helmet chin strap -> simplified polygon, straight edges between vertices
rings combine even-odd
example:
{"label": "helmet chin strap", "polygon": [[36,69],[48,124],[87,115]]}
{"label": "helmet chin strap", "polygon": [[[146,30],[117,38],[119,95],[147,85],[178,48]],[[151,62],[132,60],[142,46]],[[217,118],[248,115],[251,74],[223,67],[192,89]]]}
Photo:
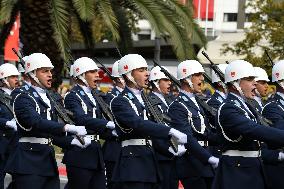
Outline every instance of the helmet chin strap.
{"label": "helmet chin strap", "polygon": [[35,69],[34,72],[29,73],[30,77],[42,88],[45,88],[36,76],[35,72],[37,71]]}
{"label": "helmet chin strap", "polygon": [[88,88],[89,86],[89,85],[85,78],[85,73],[83,73],[83,74],[78,76],[78,80],[79,78]]}
{"label": "helmet chin strap", "polygon": [[[128,79],[138,88],[140,88],[140,87],[134,79],[132,75],[131,76],[132,71],[129,72],[125,74]],[[142,86],[141,88],[143,88]]]}
{"label": "helmet chin strap", "polygon": [[7,79],[8,78],[6,78],[2,79],[3,83],[6,84],[9,89],[12,89]]}
{"label": "helmet chin strap", "polygon": [[189,76],[189,77],[185,79],[188,83],[191,89],[194,89],[193,84],[191,80],[191,76]]}
{"label": "helmet chin strap", "polygon": [[227,87],[224,82],[220,81],[219,84],[223,87],[225,94],[228,94],[228,90]]}
{"label": "helmet chin strap", "polygon": [[241,97],[245,99],[246,98],[240,86],[240,79],[236,81],[235,80],[232,84],[234,85],[232,86],[235,86]]}
{"label": "helmet chin strap", "polygon": [[159,80],[155,80],[154,82],[153,80],[153,83],[156,87],[161,94],[162,92],[159,86]]}

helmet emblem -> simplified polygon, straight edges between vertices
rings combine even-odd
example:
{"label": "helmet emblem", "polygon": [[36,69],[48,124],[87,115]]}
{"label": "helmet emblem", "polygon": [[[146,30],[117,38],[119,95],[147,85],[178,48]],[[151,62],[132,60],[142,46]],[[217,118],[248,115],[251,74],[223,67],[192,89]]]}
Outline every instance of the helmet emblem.
{"label": "helmet emblem", "polygon": [[231,77],[235,77],[236,73],[235,72],[231,72]]}
{"label": "helmet emblem", "polygon": [[184,73],[186,74],[187,71],[184,67],[183,72]]}
{"label": "helmet emblem", "polygon": [[128,65],[124,65],[124,70],[127,71],[128,69]]}
{"label": "helmet emblem", "polygon": [[27,68],[30,68],[30,63],[27,63]]}
{"label": "helmet emblem", "polygon": [[76,72],[79,73],[80,69],[78,68],[80,67],[76,68]]}
{"label": "helmet emblem", "polygon": [[276,78],[279,78],[280,74],[278,72],[274,74],[276,75]]}

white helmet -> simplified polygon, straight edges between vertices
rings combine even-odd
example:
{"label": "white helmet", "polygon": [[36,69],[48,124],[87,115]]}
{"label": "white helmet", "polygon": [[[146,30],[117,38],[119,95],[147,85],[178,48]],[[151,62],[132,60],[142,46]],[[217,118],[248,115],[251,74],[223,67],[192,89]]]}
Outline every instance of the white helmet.
{"label": "white helmet", "polygon": [[88,71],[93,70],[97,70],[99,69],[95,62],[91,59],[87,57],[82,57],[76,60],[75,61],[73,65],[73,76],[76,77],[83,74]]}
{"label": "white helmet", "polygon": [[254,71],[254,67],[249,62],[242,60],[236,60],[231,62],[230,62],[225,71],[225,83],[230,83],[228,82],[236,81],[243,78],[250,77],[254,77],[256,76]]}
{"label": "white helmet", "polygon": [[[221,81],[219,77],[212,68],[211,72],[212,78],[212,83],[216,83]],[[223,74],[225,74],[225,70],[228,65],[229,64],[221,64],[217,65],[217,66]]]}
{"label": "white helmet", "polygon": [[119,61],[117,61],[113,64],[112,69],[112,76],[118,78],[122,76],[119,74],[119,69],[118,71],[119,67],[118,69],[119,65]]}
{"label": "white helmet", "polygon": [[256,76],[255,81],[265,81],[269,82],[270,81],[267,74],[265,70],[259,67],[254,67],[255,74]]}
{"label": "white helmet", "polygon": [[154,66],[150,72],[150,74],[149,81],[153,81],[161,79],[168,79],[164,73],[165,72],[162,72],[160,67],[158,66],[155,67]]}
{"label": "white helmet", "polygon": [[194,60],[185,60],[178,65],[177,70],[177,78],[178,80],[187,78],[188,77],[194,74],[199,73],[203,73],[205,72],[202,66],[198,61]]}
{"label": "white helmet", "polygon": [[54,67],[51,62],[49,58],[44,54],[40,53],[34,53],[30,55],[29,55],[25,62],[25,73],[28,73],[35,70],[39,68],[54,68]]}
{"label": "white helmet", "polygon": [[9,63],[5,63],[1,65],[0,68],[0,79],[4,79],[10,76],[16,76],[21,74],[19,72],[15,65]]}
{"label": "white helmet", "polygon": [[272,70],[272,82],[276,82],[284,79],[284,60],[279,60],[281,61],[276,62],[273,67]]}
{"label": "white helmet", "polygon": [[138,68],[142,68],[146,67],[147,68],[148,66],[146,61],[141,55],[135,54],[129,54],[127,55],[126,55],[119,60],[119,67],[118,65],[119,74],[121,75],[129,73],[133,70]]}

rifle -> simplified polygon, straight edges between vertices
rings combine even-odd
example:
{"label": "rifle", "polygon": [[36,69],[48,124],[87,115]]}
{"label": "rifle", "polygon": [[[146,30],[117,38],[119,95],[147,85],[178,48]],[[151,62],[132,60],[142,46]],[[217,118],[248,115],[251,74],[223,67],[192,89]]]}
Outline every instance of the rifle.
{"label": "rifle", "polygon": [[[47,96],[48,96],[50,100],[53,104],[58,115],[65,123],[75,125],[75,124],[71,118],[69,117],[67,112],[65,108],[55,100],[54,96],[51,91],[47,90],[46,89]],[[17,55],[20,61],[19,62],[23,67],[24,69],[25,67],[25,63],[21,56],[16,50],[15,48],[12,48],[13,52]],[[77,135],[75,135],[75,136],[82,145],[86,144],[85,143],[82,137]]]}
{"label": "rifle", "polygon": [[[256,111],[256,109],[255,105],[252,103],[253,102],[244,97],[244,99],[247,105],[251,111],[253,111],[256,116],[257,120],[259,121],[261,125],[268,126],[272,124],[272,121],[265,118],[265,116],[264,118],[260,112]],[[216,63],[214,66],[214,64],[210,59],[208,55],[207,56],[206,52],[202,51],[202,53],[209,61],[212,66],[211,66],[214,72],[215,72],[222,82],[224,82],[225,81],[224,76],[224,75],[216,65]]]}
{"label": "rifle", "polygon": [[[197,102],[202,108],[208,112],[213,116],[216,116],[217,110],[215,108],[211,107],[205,102],[204,103],[203,97],[202,97],[199,95],[195,95],[196,98],[195,98]],[[173,76],[164,68],[158,63],[154,60],[154,64],[160,67],[161,71],[176,85],[180,88],[181,88],[181,83]]]}
{"label": "rifle", "polygon": [[274,66],[274,63],[269,54],[267,50],[265,50],[265,54],[266,54],[272,67]]}
{"label": "rifle", "polygon": [[8,95],[1,91],[0,92],[0,102],[5,105],[12,114],[13,114],[13,109],[10,103],[10,102],[12,99],[12,97]]}

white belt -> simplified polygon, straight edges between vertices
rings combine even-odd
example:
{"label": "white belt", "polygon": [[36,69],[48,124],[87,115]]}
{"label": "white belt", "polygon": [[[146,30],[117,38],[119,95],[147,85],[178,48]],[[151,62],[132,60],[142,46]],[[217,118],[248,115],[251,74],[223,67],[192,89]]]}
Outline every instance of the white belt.
{"label": "white belt", "polygon": [[19,142],[24,143],[33,143],[44,144],[48,144],[52,141],[49,139],[45,138],[29,137],[21,137],[19,140]]}
{"label": "white belt", "polygon": [[130,140],[126,140],[122,141],[122,147],[128,146],[131,145],[148,145],[152,146],[152,142],[151,140],[141,139],[128,139]]}
{"label": "white belt", "polygon": [[199,146],[204,146],[202,147],[206,146],[204,147],[208,146],[208,141],[199,141],[197,142],[201,145]]}
{"label": "white belt", "polygon": [[93,140],[98,141],[100,139],[99,135],[87,135],[84,137],[91,139],[89,140]]}
{"label": "white belt", "polygon": [[260,157],[261,155],[261,151],[247,151],[231,150],[227,150],[226,152],[222,153],[222,155],[233,156],[249,157]]}

